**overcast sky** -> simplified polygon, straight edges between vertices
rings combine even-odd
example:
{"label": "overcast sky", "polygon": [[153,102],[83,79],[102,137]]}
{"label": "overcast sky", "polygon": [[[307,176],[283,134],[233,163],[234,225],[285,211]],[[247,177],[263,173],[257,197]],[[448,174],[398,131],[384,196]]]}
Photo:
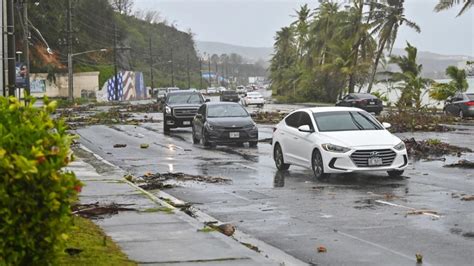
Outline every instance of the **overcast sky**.
{"label": "overcast sky", "polygon": [[[238,45],[257,47],[272,47],[274,40],[275,32],[284,26],[288,25],[296,18],[292,17],[301,4],[307,3],[312,9],[318,5],[318,0],[304,1],[296,0],[292,1],[288,0],[135,0],[135,9],[144,10],[157,10],[160,15],[176,25],[179,29],[184,30],[190,29],[195,35],[195,40],[208,41],[215,41]],[[421,50],[444,54],[458,54],[474,56],[474,7],[460,17],[456,17],[459,7],[440,13],[433,12],[433,8],[439,0],[406,0],[406,17],[416,22],[421,28],[422,32],[419,34],[412,30],[402,27],[399,32],[395,47],[403,48],[407,40]]]}

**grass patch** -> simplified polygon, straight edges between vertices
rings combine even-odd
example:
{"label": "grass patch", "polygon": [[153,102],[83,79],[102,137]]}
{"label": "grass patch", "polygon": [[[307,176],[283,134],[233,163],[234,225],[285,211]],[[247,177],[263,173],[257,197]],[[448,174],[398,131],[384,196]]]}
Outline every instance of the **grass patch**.
{"label": "grass patch", "polygon": [[206,226],[201,229],[196,230],[199,232],[202,232],[207,233],[214,232],[218,231],[218,229],[214,227]]}
{"label": "grass patch", "polygon": [[163,212],[169,214],[173,214],[174,212],[174,210],[170,208],[164,207],[159,207],[155,208],[149,208],[142,211],[147,213],[156,212]]}
{"label": "grass patch", "polygon": [[[59,256],[59,265],[138,265],[134,262],[129,260],[125,254],[120,249],[99,227],[89,220],[81,217],[73,217],[74,227],[69,234],[69,238],[66,242],[66,248],[64,253]],[[69,255],[66,251],[70,253]]]}

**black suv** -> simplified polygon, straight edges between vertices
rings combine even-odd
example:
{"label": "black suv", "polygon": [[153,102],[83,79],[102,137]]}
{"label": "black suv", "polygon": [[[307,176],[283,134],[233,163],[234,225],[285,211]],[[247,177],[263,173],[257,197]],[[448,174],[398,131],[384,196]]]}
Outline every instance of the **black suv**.
{"label": "black suv", "polygon": [[220,101],[223,102],[239,102],[240,99],[239,96],[236,91],[232,90],[227,90],[229,91],[222,91],[220,95]]}
{"label": "black suv", "polygon": [[201,93],[194,91],[185,90],[187,91],[177,91],[169,92],[166,96],[163,108],[163,123],[165,132],[169,132],[170,128],[185,127],[192,127],[192,121],[197,112],[198,108],[205,102],[205,100]]}

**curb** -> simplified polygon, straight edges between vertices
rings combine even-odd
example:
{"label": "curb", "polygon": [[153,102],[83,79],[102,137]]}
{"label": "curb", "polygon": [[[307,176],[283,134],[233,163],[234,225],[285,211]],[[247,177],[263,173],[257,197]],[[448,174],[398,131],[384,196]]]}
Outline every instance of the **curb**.
{"label": "curb", "polygon": [[[236,229],[232,237],[236,241],[240,244],[252,249],[248,246],[258,247],[258,251],[253,250],[266,258],[282,265],[293,265],[297,266],[302,265],[308,265],[308,264],[279,249]],[[161,206],[175,210],[181,210],[175,206],[182,206],[186,205],[186,202],[182,201],[167,193],[159,189],[157,196],[141,188],[135,184],[123,178],[123,181],[143,193],[153,201]],[[192,206],[188,209],[190,209],[193,214],[192,218],[196,219],[199,222],[205,224],[209,222],[217,223],[217,226],[224,223],[220,221]],[[100,156],[96,154],[82,144],[78,147],[91,154],[100,161],[122,172],[124,171],[117,166],[109,162]],[[162,199],[166,199],[174,204],[174,206]]]}

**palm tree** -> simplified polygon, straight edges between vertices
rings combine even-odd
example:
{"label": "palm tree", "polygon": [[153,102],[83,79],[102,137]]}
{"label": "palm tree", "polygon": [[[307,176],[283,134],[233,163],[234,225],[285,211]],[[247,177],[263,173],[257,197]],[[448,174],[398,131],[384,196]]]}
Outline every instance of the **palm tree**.
{"label": "palm tree", "polygon": [[368,88],[368,92],[370,93],[373,85],[379,62],[383,54],[383,50],[386,49],[391,53],[392,48],[398,33],[398,28],[404,24],[420,33],[420,27],[415,23],[407,19],[404,14],[404,0],[393,0],[386,2],[389,4],[383,4],[371,1],[370,5],[373,5],[373,14],[371,14],[373,18],[372,27],[372,33],[378,33],[378,50],[376,55]]}
{"label": "palm tree", "polygon": [[296,51],[294,41],[294,35],[292,27],[284,27],[279,31],[277,33],[275,39],[274,50],[275,52],[272,58],[270,67],[271,73],[270,78],[272,81],[272,89],[276,95],[282,95],[290,88],[294,88],[295,86],[294,81],[291,74],[295,66],[295,59]]}
{"label": "palm tree", "polygon": [[434,83],[430,92],[430,97],[436,100],[441,101],[445,100],[450,97],[454,96],[458,92],[464,92],[468,89],[468,85],[466,77],[466,73],[464,69],[460,69],[454,66],[449,66],[446,70],[446,75],[453,80],[447,83]]}
{"label": "palm tree", "polygon": [[298,19],[290,25],[294,27],[295,27],[295,34],[297,38],[297,53],[300,60],[303,55],[304,47],[306,43],[308,35],[308,20],[311,14],[311,10],[309,9],[307,4],[303,4],[305,5],[301,6],[299,11],[296,11],[296,16]]}
{"label": "palm tree", "polygon": [[472,0],[439,0],[439,3],[435,6],[434,10],[437,12],[443,11],[451,8],[455,5],[463,4],[463,6],[460,11],[457,15],[458,16],[462,15],[465,12],[474,5],[474,1]]}

